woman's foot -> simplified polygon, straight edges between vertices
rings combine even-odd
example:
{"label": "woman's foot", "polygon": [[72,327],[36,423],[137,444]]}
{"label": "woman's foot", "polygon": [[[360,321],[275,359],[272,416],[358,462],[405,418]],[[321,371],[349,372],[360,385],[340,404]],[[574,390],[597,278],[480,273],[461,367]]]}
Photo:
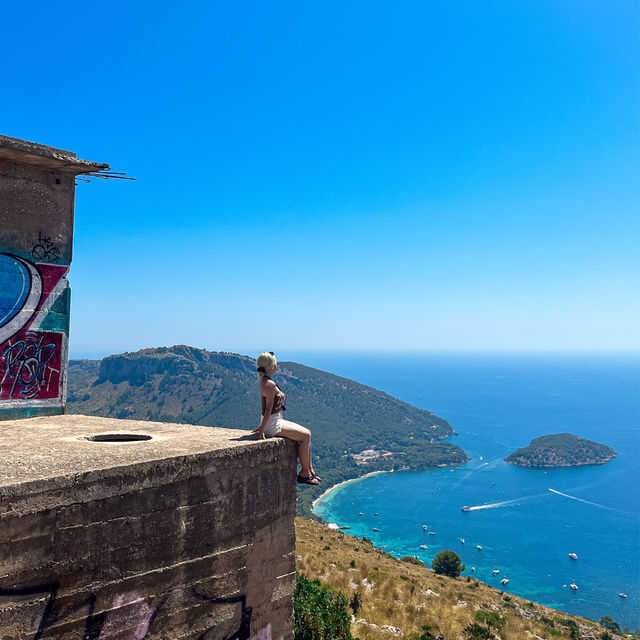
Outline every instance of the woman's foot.
{"label": "woman's foot", "polygon": [[297,477],[297,482],[303,484],[315,485],[319,484],[319,480],[313,474],[309,476],[305,476],[299,475]]}
{"label": "woman's foot", "polygon": [[311,473],[312,477],[313,477],[319,481],[320,481],[323,479],[317,475],[316,474],[313,470]]}

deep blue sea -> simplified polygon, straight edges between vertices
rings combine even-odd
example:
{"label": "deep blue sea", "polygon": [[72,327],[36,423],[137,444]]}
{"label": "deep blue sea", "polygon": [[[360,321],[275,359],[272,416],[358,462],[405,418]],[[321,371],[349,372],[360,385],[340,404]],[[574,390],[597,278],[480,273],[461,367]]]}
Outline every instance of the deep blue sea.
{"label": "deep blue sea", "polygon": [[[389,553],[419,556],[428,566],[439,551],[450,548],[460,555],[468,573],[500,589],[502,577],[510,580],[505,590],[549,606],[598,620],[606,614],[632,629],[640,626],[640,365],[638,354],[619,355],[555,354],[534,355],[390,354],[298,354],[297,361],[368,384],[419,407],[433,411],[448,420],[459,435],[449,439],[466,451],[473,460],[457,468],[423,472],[399,472],[382,474],[349,483],[333,491],[317,505],[315,513],[327,521],[350,526],[352,535],[368,537]],[[568,432],[612,446],[619,456],[605,465],[543,471],[508,466],[502,458],[539,435]],[[483,507],[462,513],[461,506]],[[579,586],[576,592],[568,586],[573,582]],[[423,532],[423,523],[434,535]],[[567,554],[577,553],[577,562]]]}

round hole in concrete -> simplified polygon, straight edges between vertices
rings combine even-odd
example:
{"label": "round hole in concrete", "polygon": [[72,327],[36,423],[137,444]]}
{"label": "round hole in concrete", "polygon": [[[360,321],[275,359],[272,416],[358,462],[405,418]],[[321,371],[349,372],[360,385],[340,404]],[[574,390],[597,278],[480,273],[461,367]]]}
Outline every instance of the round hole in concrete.
{"label": "round hole in concrete", "polygon": [[144,434],[120,433],[109,433],[107,434],[99,434],[91,436],[87,436],[86,439],[93,442],[121,442],[144,441],[152,440],[152,436]]}

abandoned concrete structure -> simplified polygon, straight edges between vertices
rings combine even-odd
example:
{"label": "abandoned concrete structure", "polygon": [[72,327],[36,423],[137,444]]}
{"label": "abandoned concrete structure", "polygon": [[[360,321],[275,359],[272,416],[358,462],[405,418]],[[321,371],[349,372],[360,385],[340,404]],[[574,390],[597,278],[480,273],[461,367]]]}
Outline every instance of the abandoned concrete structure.
{"label": "abandoned concrete structure", "polygon": [[75,178],[79,174],[104,170],[108,165],[80,160],[71,152],[0,135],[0,419],[63,413],[65,401],[70,294],[66,276],[71,263],[72,254]]}
{"label": "abandoned concrete structure", "polygon": [[59,414],[64,413],[69,309],[67,273],[71,261],[75,175],[108,168],[74,158],[75,154],[0,136],[0,419],[0,639],[18,640],[55,638],[61,640],[201,639],[254,640],[293,639],[293,592],[295,585],[295,554],[296,452],[293,442],[282,439],[258,440],[237,430]]}

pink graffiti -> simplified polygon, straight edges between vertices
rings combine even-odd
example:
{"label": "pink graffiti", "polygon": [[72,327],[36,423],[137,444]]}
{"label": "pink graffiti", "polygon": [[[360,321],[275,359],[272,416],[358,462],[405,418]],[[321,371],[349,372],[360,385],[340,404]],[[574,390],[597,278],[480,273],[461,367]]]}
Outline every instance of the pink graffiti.
{"label": "pink graffiti", "polygon": [[266,627],[262,629],[255,635],[251,636],[250,640],[272,640],[272,627],[270,623]]}
{"label": "pink graffiti", "polygon": [[16,335],[0,352],[0,359],[6,364],[4,377],[0,382],[0,399],[30,399],[36,397],[45,399],[58,397],[60,390],[61,357],[62,335],[56,332],[43,332],[35,333],[29,331]]}
{"label": "pink graffiti", "polygon": [[133,619],[139,621],[133,631],[133,635],[129,636],[132,640],[141,640],[146,637],[153,615],[153,611],[141,597],[136,592],[128,592],[126,593],[117,595],[113,600],[112,607],[109,611],[99,637],[101,640],[105,640],[116,637],[124,631],[129,629],[130,621]]}

